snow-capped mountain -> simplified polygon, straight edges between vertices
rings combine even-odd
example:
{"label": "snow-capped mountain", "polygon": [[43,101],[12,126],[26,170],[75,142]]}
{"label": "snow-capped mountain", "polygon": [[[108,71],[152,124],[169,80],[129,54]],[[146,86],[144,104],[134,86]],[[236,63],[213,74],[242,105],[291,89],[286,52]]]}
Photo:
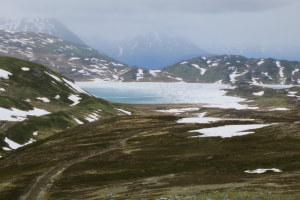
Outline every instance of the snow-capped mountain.
{"label": "snow-capped mountain", "polygon": [[0,30],[0,56],[11,56],[35,62],[42,64],[50,68],[50,69],[76,81],[84,81],[96,79],[106,81],[175,81],[182,80],[172,76],[169,72],[164,72],[160,70],[151,70],[128,66],[115,60],[98,51],[87,46],[65,41],[59,38],[40,33],[39,34],[30,32],[20,32]]}
{"label": "snow-capped mountain", "polygon": [[0,29],[5,30],[18,31],[31,32],[38,33],[42,33],[55,36],[64,40],[67,41],[80,44],[85,44],[80,38],[59,21],[53,18],[25,18],[21,19],[0,19]]}
{"label": "snow-capped mountain", "polygon": [[242,56],[224,55],[222,56],[200,57],[184,61],[164,69],[166,71],[175,76],[182,78],[183,81],[190,82],[204,82],[211,83],[215,82],[222,83],[228,83],[235,84],[241,82],[246,82],[256,84],[264,83],[265,84],[300,84],[300,62],[274,59],[270,58],[266,59],[255,59],[253,58],[249,59]]}
{"label": "snow-capped mountain", "polygon": [[154,32],[150,32],[122,41],[113,43],[104,42],[90,43],[90,47],[91,46],[109,55],[114,58],[119,60],[129,65],[131,65],[150,69],[159,68],[165,67],[175,63],[181,60],[190,58],[198,56],[205,56],[209,54],[202,50],[191,42],[183,38],[175,36],[171,36]]}

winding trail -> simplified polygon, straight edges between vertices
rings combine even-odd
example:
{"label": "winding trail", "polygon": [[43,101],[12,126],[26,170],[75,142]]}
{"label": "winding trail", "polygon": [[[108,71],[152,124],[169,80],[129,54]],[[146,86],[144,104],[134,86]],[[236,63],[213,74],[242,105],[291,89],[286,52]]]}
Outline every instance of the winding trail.
{"label": "winding trail", "polygon": [[46,199],[47,193],[51,188],[54,182],[59,179],[61,174],[67,169],[71,166],[75,164],[86,160],[92,157],[101,155],[113,150],[117,149],[125,145],[128,138],[123,140],[122,140],[115,143],[110,147],[104,150],[100,151],[95,151],[91,153],[88,155],[82,156],[78,158],[60,163],[57,165],[51,168],[47,171],[45,172],[36,179],[35,182],[26,193],[21,196],[20,196],[19,200],[41,200]]}

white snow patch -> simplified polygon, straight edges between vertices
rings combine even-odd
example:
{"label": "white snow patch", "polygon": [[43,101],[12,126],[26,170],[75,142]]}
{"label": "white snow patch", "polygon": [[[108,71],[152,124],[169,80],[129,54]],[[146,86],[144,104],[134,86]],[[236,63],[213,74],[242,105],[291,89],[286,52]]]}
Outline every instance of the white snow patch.
{"label": "white snow patch", "polygon": [[202,133],[202,135],[195,136],[191,136],[191,138],[204,137],[218,137],[227,138],[236,136],[240,136],[244,135],[253,134],[254,132],[248,130],[258,129],[269,126],[274,125],[272,124],[252,124],[250,125],[227,125],[218,127],[208,128],[191,131],[189,132],[193,132]]}
{"label": "white snow patch", "polygon": [[246,170],[245,173],[255,174],[253,173],[259,174],[264,173],[268,171],[271,171],[277,173],[283,172],[279,169],[275,168],[271,168],[269,169],[260,169],[250,170]]}
{"label": "white snow patch", "polygon": [[265,61],[263,59],[256,64],[259,65],[259,66],[263,64]]}
{"label": "white snow patch", "polygon": [[218,80],[220,81],[216,81],[215,84],[222,84],[223,80]]}
{"label": "white snow patch", "polygon": [[54,79],[59,82],[62,82],[62,80],[56,76],[45,71],[45,73]]}
{"label": "white snow patch", "polygon": [[179,64],[183,65],[184,64],[188,64],[188,62],[182,62]]}
{"label": "white snow patch", "polygon": [[124,113],[128,115],[132,115],[132,113],[128,111],[121,109],[116,109],[119,111]]}
{"label": "white snow patch", "polygon": [[60,95],[56,95],[54,98],[56,99],[60,99],[61,98]]}
{"label": "white snow patch", "polygon": [[36,131],[32,133],[34,134],[32,135],[36,136],[40,133],[37,131]]}
{"label": "white snow patch", "polygon": [[68,60],[70,61],[75,60],[79,60],[81,58],[76,57],[72,57]]}
{"label": "white snow patch", "polygon": [[197,111],[200,109],[198,108],[179,108],[181,109],[176,109],[162,110],[157,110],[157,112],[172,113],[181,113],[193,111]]}
{"label": "white snow patch", "polygon": [[236,68],[235,71],[231,74],[229,75],[230,79],[231,84],[232,83],[235,83],[236,81],[236,77],[242,76],[243,75],[247,73],[249,71],[245,71],[242,73],[238,73]]}
{"label": "white snow patch", "polygon": [[68,99],[74,102],[72,103],[74,104],[69,105],[71,106],[74,106],[80,103],[80,101],[82,98],[78,95],[77,95],[72,94],[68,96]]}
{"label": "white snow patch", "polygon": [[20,68],[24,71],[30,71],[30,68],[24,67]]}
{"label": "white snow patch", "polygon": [[284,67],[281,66],[281,62],[280,61],[276,61],[276,64],[279,69],[279,75],[281,80],[281,84],[285,84],[286,80],[286,78],[284,78]]}
{"label": "white snow patch", "polygon": [[83,122],[76,118],[73,119],[79,124],[85,124]]}
{"label": "white snow patch", "polygon": [[253,95],[258,96],[263,96],[265,92],[264,91],[260,91],[260,92],[253,93]]}
{"label": "white snow patch", "polygon": [[0,88],[0,92],[5,92],[6,90],[4,88]]}
{"label": "white snow patch", "polygon": [[149,73],[154,76],[156,77],[158,73],[162,72],[160,71],[162,70],[149,70]]}
{"label": "white snow patch", "polygon": [[5,140],[4,140],[8,145],[10,148],[11,149],[17,149],[24,146],[32,143],[36,141],[37,140],[31,139],[27,142],[28,143],[22,144],[22,145],[15,142],[11,140],[6,137],[5,136]]}
{"label": "white snow patch", "polygon": [[300,71],[300,69],[295,69],[292,73],[292,75],[296,75],[294,74]]}
{"label": "white snow patch", "polygon": [[73,82],[69,81],[68,80],[63,78],[63,79],[70,87],[72,89],[75,91],[76,91],[80,93],[84,93],[90,95],[88,93],[75,84]]}
{"label": "white snow patch", "polygon": [[203,68],[202,68],[198,65],[196,64],[192,64],[192,66],[200,70],[200,74],[203,75],[204,75],[207,69]]}
{"label": "white snow patch", "polygon": [[253,121],[253,119],[244,119],[228,118],[219,118],[209,117],[205,117],[206,113],[205,111],[204,113],[200,113],[196,115],[198,116],[196,117],[183,118],[177,121],[177,123],[204,123],[204,124],[213,122],[222,121],[234,120],[241,121]]}
{"label": "white snow patch", "polygon": [[7,79],[9,79],[9,76],[13,74],[5,70],[1,69],[0,70],[0,78]]}
{"label": "white snow patch", "polygon": [[299,92],[295,91],[289,91],[287,96],[292,97],[296,97],[296,94]]}
{"label": "white snow patch", "polygon": [[44,97],[37,97],[36,99],[40,100],[46,103],[49,103],[50,101],[48,98]]}
{"label": "white snow patch", "polygon": [[34,110],[26,111],[20,110],[15,108],[9,109],[1,108],[0,106],[0,113],[1,113],[0,117],[0,121],[22,121],[28,118],[26,117],[29,116],[40,116],[45,115],[50,113],[48,111],[36,108],[32,109]]}
{"label": "white snow patch", "polygon": [[95,113],[91,113],[93,114],[90,114],[86,117],[84,118],[88,121],[91,122],[95,121],[99,119],[99,116]]}
{"label": "white snow patch", "polygon": [[287,111],[291,109],[286,108],[271,108],[273,109],[269,109],[269,111]]}
{"label": "white snow patch", "polygon": [[136,79],[137,81],[144,78],[143,74],[143,70],[142,69],[138,69],[138,72],[136,74]]}

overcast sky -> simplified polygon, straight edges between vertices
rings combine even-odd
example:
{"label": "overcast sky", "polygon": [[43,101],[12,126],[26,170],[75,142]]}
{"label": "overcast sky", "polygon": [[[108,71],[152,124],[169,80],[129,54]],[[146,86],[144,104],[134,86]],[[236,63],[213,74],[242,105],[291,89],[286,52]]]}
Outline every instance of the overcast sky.
{"label": "overcast sky", "polygon": [[295,46],[300,46],[300,0],[8,0],[1,3],[0,12],[0,16],[8,18],[15,17],[30,17],[34,16],[49,17],[54,17],[60,20],[78,35],[84,38],[88,38],[119,39],[154,30],[182,36],[196,43],[201,47],[208,48],[219,45],[261,45],[278,47]]}

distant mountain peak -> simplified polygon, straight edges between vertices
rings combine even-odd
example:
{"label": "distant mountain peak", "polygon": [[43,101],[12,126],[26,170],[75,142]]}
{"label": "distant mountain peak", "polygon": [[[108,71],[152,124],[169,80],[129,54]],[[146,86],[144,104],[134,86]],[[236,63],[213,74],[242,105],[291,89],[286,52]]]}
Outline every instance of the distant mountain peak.
{"label": "distant mountain peak", "polygon": [[178,36],[161,33],[157,31],[151,31],[146,33],[145,33],[134,36],[125,40],[113,43],[102,42],[90,42],[90,46],[91,46],[109,55],[114,58],[119,60],[129,65],[131,65],[150,69],[161,68],[168,66],[177,62],[184,59],[192,58],[198,56],[206,56],[210,54],[201,49],[196,45],[190,41],[184,38]]}
{"label": "distant mountain peak", "polygon": [[69,41],[75,43],[82,44],[86,44],[77,36],[70,30],[58,20],[54,18],[22,18],[20,19],[0,19],[0,29],[4,30],[17,31],[31,32],[38,33],[42,33],[58,37],[66,41]]}

